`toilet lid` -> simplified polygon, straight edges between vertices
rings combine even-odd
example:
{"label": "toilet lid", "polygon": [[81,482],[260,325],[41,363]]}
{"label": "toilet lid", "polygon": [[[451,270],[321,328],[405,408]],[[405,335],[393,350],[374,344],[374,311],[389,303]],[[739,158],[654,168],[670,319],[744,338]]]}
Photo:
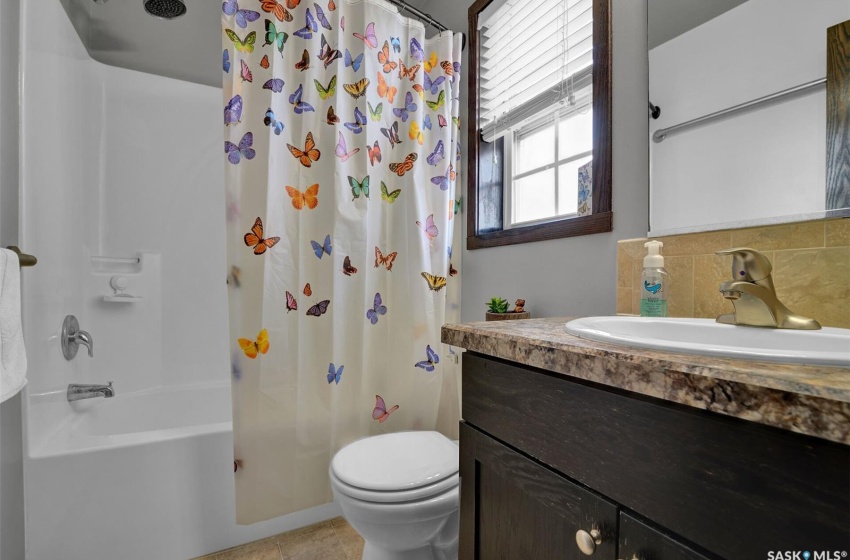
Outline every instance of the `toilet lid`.
{"label": "toilet lid", "polygon": [[331,466],[334,475],[345,484],[358,488],[382,491],[397,491],[408,490],[434,484],[457,473],[459,466],[459,451],[458,446],[438,432],[428,431],[416,431],[387,434],[365,438],[343,448],[333,458]]}

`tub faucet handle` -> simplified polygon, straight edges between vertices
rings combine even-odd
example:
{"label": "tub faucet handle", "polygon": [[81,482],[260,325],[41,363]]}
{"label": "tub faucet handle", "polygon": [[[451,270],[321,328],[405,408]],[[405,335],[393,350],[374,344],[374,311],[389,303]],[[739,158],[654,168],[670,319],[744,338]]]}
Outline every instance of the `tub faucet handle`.
{"label": "tub faucet handle", "polygon": [[89,357],[93,357],[93,337],[87,332],[80,329],[76,317],[72,315],[68,315],[64,320],[60,339],[63,355],[66,360],[72,360],[76,355],[80,344],[87,348]]}

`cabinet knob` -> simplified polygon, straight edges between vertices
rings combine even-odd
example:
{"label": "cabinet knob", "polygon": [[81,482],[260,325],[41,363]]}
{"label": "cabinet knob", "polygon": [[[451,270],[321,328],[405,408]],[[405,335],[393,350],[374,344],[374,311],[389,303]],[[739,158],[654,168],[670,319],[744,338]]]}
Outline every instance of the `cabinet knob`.
{"label": "cabinet knob", "polygon": [[589,556],[594,554],[597,545],[602,544],[602,537],[600,531],[597,529],[593,529],[589,532],[581,529],[576,532],[576,540],[579,550],[584,554]]}

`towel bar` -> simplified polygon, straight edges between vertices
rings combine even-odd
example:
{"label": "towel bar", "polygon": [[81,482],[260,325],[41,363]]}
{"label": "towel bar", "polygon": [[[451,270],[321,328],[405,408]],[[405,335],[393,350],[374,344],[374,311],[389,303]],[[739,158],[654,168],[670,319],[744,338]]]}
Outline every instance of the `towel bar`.
{"label": "towel bar", "polygon": [[9,246],[6,248],[18,254],[21,267],[28,267],[35,266],[37,262],[37,258],[35,256],[23,253],[21,251],[17,246]]}

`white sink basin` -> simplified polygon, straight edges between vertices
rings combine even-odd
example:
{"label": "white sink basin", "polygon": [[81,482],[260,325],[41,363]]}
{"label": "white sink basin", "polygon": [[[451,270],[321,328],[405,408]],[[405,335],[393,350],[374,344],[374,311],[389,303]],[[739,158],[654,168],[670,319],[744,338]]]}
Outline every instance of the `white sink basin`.
{"label": "white sink basin", "polygon": [[631,317],[626,316],[607,316],[575,319],[566,324],[566,332],[579,337],[604,342],[675,352],[761,361],[839,366],[850,366],[850,329],[826,328],[818,330],[795,330],[746,327],[716,323],[713,319]]}

